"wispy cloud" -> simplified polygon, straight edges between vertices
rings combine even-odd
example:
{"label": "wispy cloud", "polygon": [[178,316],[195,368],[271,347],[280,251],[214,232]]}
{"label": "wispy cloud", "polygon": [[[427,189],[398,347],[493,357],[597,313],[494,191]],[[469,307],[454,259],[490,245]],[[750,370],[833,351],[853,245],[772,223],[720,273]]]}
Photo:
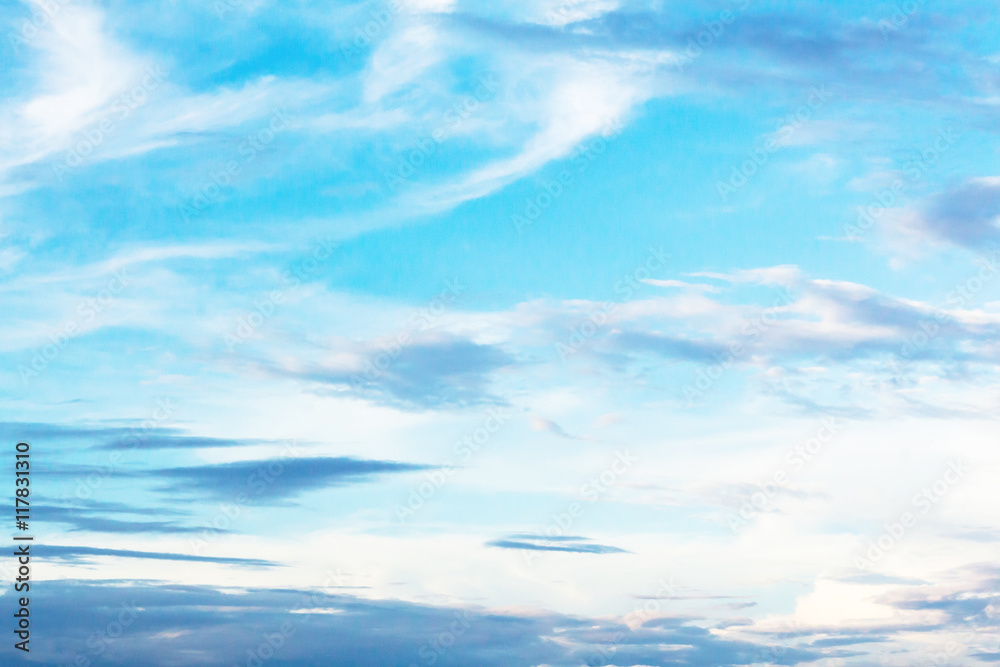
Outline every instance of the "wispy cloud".
{"label": "wispy cloud", "polygon": [[266,502],[281,501],[309,491],[370,481],[380,475],[420,471],[431,467],[427,465],[358,459],[348,457],[330,458],[293,458],[225,463],[162,469],[146,472],[147,476],[167,483],[163,490],[175,493],[201,495],[230,500],[242,493]]}
{"label": "wispy cloud", "polygon": [[492,540],[485,544],[488,546],[506,549],[598,554],[629,553],[628,551],[612,546],[593,543],[588,538],[575,536],[564,536],[548,537],[517,534],[505,539]]}
{"label": "wispy cloud", "polygon": [[45,545],[34,546],[31,551],[44,558],[50,558],[64,561],[77,562],[91,561],[96,558],[105,557],[180,561],[210,563],[251,567],[275,567],[279,564],[260,559],[225,557],[213,557],[161,552],[153,552],[81,546]]}

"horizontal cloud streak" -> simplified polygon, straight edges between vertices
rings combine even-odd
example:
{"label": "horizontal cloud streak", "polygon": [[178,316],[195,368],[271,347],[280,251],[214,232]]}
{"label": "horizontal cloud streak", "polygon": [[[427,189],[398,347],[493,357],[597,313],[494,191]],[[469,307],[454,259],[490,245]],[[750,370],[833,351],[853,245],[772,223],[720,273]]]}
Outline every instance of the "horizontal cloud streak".
{"label": "horizontal cloud streak", "polygon": [[[285,627],[284,640],[268,662],[281,665],[335,664],[347,667],[391,667],[433,657],[436,664],[447,666],[524,667],[541,664],[569,667],[613,656],[617,664],[641,664],[653,667],[682,664],[727,667],[745,664],[764,648],[761,644],[723,639],[683,619],[666,619],[635,629],[613,621],[540,612],[529,615],[466,607],[439,607],[395,601],[366,600],[321,590],[246,590],[238,592],[204,586],[153,586],[144,582],[96,584],[70,581],[56,582],[36,594],[39,633],[48,633],[59,627],[66,644],[85,655],[85,639],[116,616],[124,602],[142,610],[134,624],[103,660],[109,664],[134,664],[143,660],[155,636],[173,636],[173,640],[160,646],[159,660],[174,661],[197,650],[203,664],[225,664],[244,659],[271,635]],[[789,648],[772,664],[791,665],[820,657],[818,652]],[[66,658],[48,644],[32,654],[39,665],[54,665]],[[451,631],[454,641],[446,648],[432,642],[435,637]],[[9,655],[10,646],[4,646],[0,655]],[[550,640],[558,632],[560,642]]]}
{"label": "horizontal cloud streak", "polygon": [[368,482],[380,475],[404,473],[432,469],[427,465],[360,459],[345,457],[329,458],[316,457],[312,458],[291,458],[250,461],[161,469],[144,472],[144,476],[168,483],[161,489],[167,492],[209,496],[229,501],[241,494],[265,502],[273,502],[286,500],[300,494],[325,488]]}
{"label": "horizontal cloud streak", "polygon": [[551,538],[519,534],[505,539],[498,539],[487,542],[486,546],[508,549],[598,554],[623,553],[630,553],[627,551],[613,546],[591,543],[589,539],[581,537],[559,536]]}
{"label": "horizontal cloud streak", "polygon": [[160,552],[154,552],[92,547],[39,544],[32,547],[31,552],[38,555],[43,559],[49,558],[66,561],[75,562],[90,561],[97,557],[110,557],[194,562],[254,567],[275,567],[279,564],[264,560],[248,558],[203,556]]}

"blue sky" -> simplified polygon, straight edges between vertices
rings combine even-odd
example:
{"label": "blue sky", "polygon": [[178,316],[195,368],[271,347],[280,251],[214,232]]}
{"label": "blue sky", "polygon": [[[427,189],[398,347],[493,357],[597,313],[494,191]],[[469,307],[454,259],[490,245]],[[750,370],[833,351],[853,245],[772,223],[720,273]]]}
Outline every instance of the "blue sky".
{"label": "blue sky", "polygon": [[996,3],[859,3],[400,0],[325,5],[254,0],[147,3],[5,1],[0,16],[0,276],[3,439],[31,441],[38,468],[36,664],[155,664],[386,665],[975,665],[997,661],[996,408],[1000,241],[1000,55]]}

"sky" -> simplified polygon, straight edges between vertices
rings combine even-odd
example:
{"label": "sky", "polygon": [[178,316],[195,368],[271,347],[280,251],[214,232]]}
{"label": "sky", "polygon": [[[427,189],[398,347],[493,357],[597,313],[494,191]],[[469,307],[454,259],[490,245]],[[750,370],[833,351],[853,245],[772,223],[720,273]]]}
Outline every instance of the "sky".
{"label": "sky", "polygon": [[[0,0],[0,432],[12,462],[17,441],[32,445],[33,634],[29,657],[4,642],[0,656],[39,665],[278,665],[546,667],[977,665],[1000,661],[1000,540],[996,430],[1000,320],[1000,17],[995,3],[561,0],[395,0],[368,2]],[[14,589],[3,586],[4,609],[14,609]],[[0,563],[10,583],[13,557]]]}

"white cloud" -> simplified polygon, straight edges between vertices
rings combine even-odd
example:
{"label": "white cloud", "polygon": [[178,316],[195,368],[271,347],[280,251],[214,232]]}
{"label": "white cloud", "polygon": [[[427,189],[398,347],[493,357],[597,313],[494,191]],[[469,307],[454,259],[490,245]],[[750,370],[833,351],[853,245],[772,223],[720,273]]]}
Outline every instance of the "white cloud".
{"label": "white cloud", "polygon": [[456,179],[450,184],[435,187],[413,199],[423,208],[447,208],[468,200],[484,196],[540,168],[553,160],[565,158],[587,138],[603,135],[606,139],[618,133],[636,107],[651,97],[654,91],[652,80],[666,59],[655,56],[614,59],[596,55],[588,60],[559,56],[542,59],[532,53],[531,59],[509,58],[504,88],[515,89],[529,86],[539,93],[539,99],[525,100],[507,99],[508,112],[527,126],[538,127],[518,148],[513,156],[494,160]]}

